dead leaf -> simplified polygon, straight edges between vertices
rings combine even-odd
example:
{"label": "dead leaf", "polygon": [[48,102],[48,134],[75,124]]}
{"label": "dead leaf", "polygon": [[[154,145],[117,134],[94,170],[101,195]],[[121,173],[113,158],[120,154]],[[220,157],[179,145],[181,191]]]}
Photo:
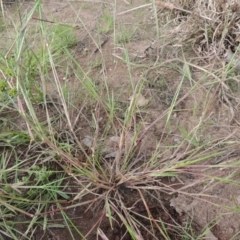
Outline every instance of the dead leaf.
{"label": "dead leaf", "polygon": [[[140,94],[137,99],[136,102],[136,106],[139,107],[143,107],[147,105],[149,101],[142,95]],[[131,101],[133,101],[135,96],[132,96],[128,99]]]}
{"label": "dead leaf", "polygon": [[26,183],[22,182],[16,182],[18,183],[14,183],[9,186],[16,191],[20,194],[21,194],[21,191],[18,189],[19,187],[24,185]]}
{"label": "dead leaf", "polygon": [[205,233],[205,237],[202,239],[207,240],[218,240],[218,238],[214,236],[214,234],[210,231],[212,230],[208,229],[206,235]]}
{"label": "dead leaf", "polygon": [[170,10],[174,10],[176,8],[174,4],[161,1],[156,1],[156,5],[160,7],[165,8]]}
{"label": "dead leaf", "polygon": [[103,239],[101,240],[110,240],[108,238],[103,231],[99,228],[97,230],[98,235]]}
{"label": "dead leaf", "polygon": [[118,151],[113,151],[115,152],[112,152],[104,156],[105,159],[111,158],[115,158],[117,155]]}
{"label": "dead leaf", "polygon": [[91,148],[93,144],[93,138],[91,136],[87,135],[87,137],[86,135],[82,141],[83,144],[88,147]]}
{"label": "dead leaf", "polygon": [[112,142],[119,143],[120,139],[120,137],[118,136],[113,136],[108,139]]}
{"label": "dead leaf", "polygon": [[[111,154],[116,151],[118,150],[118,149],[120,138],[119,136],[111,136],[113,137],[108,137],[110,138],[106,139],[104,146],[105,145],[103,152],[107,155],[105,157],[109,154]],[[111,155],[109,156],[108,157],[108,158],[112,156]]]}
{"label": "dead leaf", "polygon": [[198,203],[197,200],[193,200],[184,195],[178,195],[178,197],[174,198],[173,197],[170,201],[170,206],[174,207],[178,214],[181,215],[184,213],[186,213],[191,212],[194,207]]}

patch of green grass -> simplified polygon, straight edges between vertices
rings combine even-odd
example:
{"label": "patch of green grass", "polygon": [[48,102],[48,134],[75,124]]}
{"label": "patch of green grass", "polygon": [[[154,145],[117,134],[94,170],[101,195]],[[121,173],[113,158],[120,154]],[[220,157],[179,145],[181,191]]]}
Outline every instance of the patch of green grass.
{"label": "patch of green grass", "polygon": [[73,27],[69,26],[59,25],[54,25],[51,30],[47,33],[50,39],[49,40],[51,47],[51,51],[53,55],[56,53],[60,52],[64,52],[64,49],[69,48],[76,45],[78,41],[78,39]]}
{"label": "patch of green grass", "polygon": [[119,44],[125,44],[131,41],[132,38],[135,31],[134,31],[130,28],[124,26],[119,28],[121,29],[118,32],[117,30],[116,39],[116,43]]}
{"label": "patch of green grass", "polygon": [[114,19],[111,11],[107,10],[105,10],[99,20],[99,23],[97,27],[99,33],[107,34],[111,32],[112,30],[113,32],[114,23]]}
{"label": "patch of green grass", "polygon": [[17,93],[17,89],[14,87],[10,88],[7,82],[8,81],[3,80],[1,81],[0,82],[0,101],[2,102],[6,102],[7,100],[16,98],[18,94]]}
{"label": "patch of green grass", "polygon": [[231,79],[227,81],[226,82],[226,83],[230,88],[233,92],[233,93],[237,93],[239,90],[239,84],[236,80],[232,79]]}
{"label": "patch of green grass", "polygon": [[90,3],[84,2],[86,3],[82,3],[81,7],[83,8],[81,9],[89,9],[90,7]]}

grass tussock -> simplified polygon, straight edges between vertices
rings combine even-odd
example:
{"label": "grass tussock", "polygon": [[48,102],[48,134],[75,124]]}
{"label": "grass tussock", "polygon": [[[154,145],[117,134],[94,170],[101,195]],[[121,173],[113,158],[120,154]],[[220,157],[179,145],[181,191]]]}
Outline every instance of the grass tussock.
{"label": "grass tussock", "polygon": [[[1,46],[0,54],[0,239],[29,239],[52,236],[63,229],[62,236],[74,239],[111,239],[118,234],[123,239],[203,239],[216,225],[215,216],[207,223],[199,224],[191,217],[185,218],[183,212],[189,214],[190,206],[205,203],[220,209],[238,212],[229,201],[217,202],[211,191],[220,184],[239,186],[237,179],[239,162],[237,158],[239,141],[235,134],[238,130],[230,131],[233,122],[237,123],[237,99],[238,85],[236,73],[227,68],[209,70],[209,61],[224,57],[229,50],[237,55],[239,40],[238,18],[240,5],[235,1],[187,1],[183,0],[167,2],[153,1],[152,10],[157,40],[165,42],[170,38],[174,49],[178,48],[176,56],[164,55],[164,48],[156,51],[153,64],[145,57],[131,56],[132,44],[142,40],[138,32],[144,32],[144,24],[141,29],[142,19],[130,26],[118,20],[117,5],[99,2],[101,13],[90,2],[75,6],[71,1],[53,13],[68,9],[74,17],[69,18],[72,22],[65,23],[62,19],[53,20],[46,19],[45,12],[55,15],[39,0],[28,6],[30,10],[23,14],[21,2],[16,1],[14,13],[10,13],[1,1],[3,30],[6,43]],[[231,117],[227,129],[225,115],[219,110],[215,100],[227,107]],[[99,14],[92,19],[96,23],[92,29],[88,29],[86,14],[94,11]],[[186,48],[189,44],[201,60],[201,65],[196,64],[196,56],[190,59]],[[167,37],[158,30],[165,21],[165,26],[174,26]],[[132,12],[144,9],[144,5],[121,12],[121,16]],[[186,206],[178,206],[181,197],[194,202]],[[82,15],[74,11],[78,8],[84,10]],[[105,40],[97,44],[103,35]],[[90,221],[84,228],[85,219]],[[81,23],[81,27],[76,27],[76,23]]]}

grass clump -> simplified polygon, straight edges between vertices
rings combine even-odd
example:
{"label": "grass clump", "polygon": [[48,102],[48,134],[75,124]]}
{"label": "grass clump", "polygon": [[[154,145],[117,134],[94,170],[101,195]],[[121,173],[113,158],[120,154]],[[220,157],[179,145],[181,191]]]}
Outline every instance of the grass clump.
{"label": "grass clump", "polygon": [[116,43],[119,44],[124,44],[130,42],[133,36],[134,32],[132,29],[125,27],[121,27],[119,31],[117,31],[116,39]]}
{"label": "grass clump", "polygon": [[106,34],[111,33],[109,32],[113,31],[114,23],[114,19],[111,11],[107,10],[105,10],[102,15],[99,20],[99,23],[97,28],[99,32],[99,33]]}
{"label": "grass clump", "polygon": [[[167,59],[160,63],[156,60],[151,66],[142,56],[141,63],[132,62],[127,46],[134,34],[133,28],[116,28],[117,20],[116,12],[104,9],[96,27],[98,41],[101,34],[114,34],[113,38],[122,48],[114,46],[114,56],[121,60],[116,63],[111,53],[106,59],[105,51],[96,51],[95,32],[83,27],[90,39],[89,48],[93,50],[89,56],[84,56],[77,52],[78,39],[76,29],[67,25],[50,22],[42,18],[43,8],[41,1],[35,1],[31,9],[22,19],[21,26],[14,25],[15,36],[11,48],[6,49],[0,58],[1,71],[0,92],[0,118],[2,127],[0,131],[0,213],[2,221],[0,223],[0,238],[27,239],[53,232],[55,228],[66,230],[69,237],[73,239],[91,239],[92,236],[110,240],[116,230],[123,239],[173,239],[201,239],[205,233],[196,232],[191,219],[184,226],[177,202],[171,207],[168,199],[176,198],[180,195],[203,202],[202,197],[210,198],[211,183],[219,183],[235,184],[234,178],[237,174],[236,169],[225,176],[218,170],[231,165],[221,163],[227,151],[231,150],[239,144],[238,140],[232,140],[231,136],[220,137],[211,134],[214,120],[208,113],[213,98],[212,89],[218,84],[220,91],[227,81],[220,79],[220,71],[210,71],[197,65],[192,59],[188,60],[182,47],[182,58]],[[212,26],[208,26],[205,32],[212,42],[216,43],[217,29],[214,33]],[[93,216],[92,224],[83,229],[80,216],[86,218],[90,212]],[[177,14],[188,22],[189,13],[182,14],[181,10],[175,9],[172,14]],[[185,1],[182,7],[192,11],[195,5]],[[196,80],[191,70],[200,71],[202,78]],[[35,13],[39,18],[35,25],[30,24]],[[112,82],[122,81],[123,77],[125,81],[116,88]],[[159,13],[155,7],[154,11],[155,23]],[[113,74],[120,64],[119,76]],[[73,3],[69,2],[67,7],[75,9]],[[101,48],[111,45],[107,40]],[[181,118],[190,119],[186,124]],[[78,13],[77,19],[84,23]],[[153,106],[156,97],[159,102]],[[123,57],[117,55],[122,50]],[[214,82],[207,81],[211,76]],[[166,93],[162,99],[161,93]],[[186,183],[190,178],[192,183]],[[20,7],[17,12],[21,15]],[[189,188],[195,191],[190,193]],[[124,76],[119,77],[124,71]],[[69,81],[63,80],[69,77]]]}

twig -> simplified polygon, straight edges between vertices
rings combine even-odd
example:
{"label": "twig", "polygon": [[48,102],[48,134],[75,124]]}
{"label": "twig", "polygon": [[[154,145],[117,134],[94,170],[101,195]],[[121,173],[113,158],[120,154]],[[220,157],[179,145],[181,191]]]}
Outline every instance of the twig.
{"label": "twig", "polygon": [[100,49],[101,48],[106,44],[109,38],[107,37],[108,38],[104,39],[100,45],[101,46],[99,46],[93,51],[92,55],[97,53]]}
{"label": "twig", "polygon": [[31,18],[34,20],[45,22],[56,24],[58,24],[64,26],[75,28],[79,28],[79,25],[74,26],[68,25],[70,24],[58,23],[54,21],[51,21],[46,19],[42,19],[34,17]]}
{"label": "twig", "polygon": [[150,4],[141,5],[141,6],[130,9],[126,11],[122,12],[116,15],[118,15],[119,16],[133,11],[143,8],[147,7],[152,6],[151,2]]}
{"label": "twig", "polygon": [[171,11],[176,9],[177,10],[189,13],[193,13],[192,12],[181,8],[176,7],[174,4],[166,2],[160,1],[156,1],[156,5],[163,8],[171,10]]}

